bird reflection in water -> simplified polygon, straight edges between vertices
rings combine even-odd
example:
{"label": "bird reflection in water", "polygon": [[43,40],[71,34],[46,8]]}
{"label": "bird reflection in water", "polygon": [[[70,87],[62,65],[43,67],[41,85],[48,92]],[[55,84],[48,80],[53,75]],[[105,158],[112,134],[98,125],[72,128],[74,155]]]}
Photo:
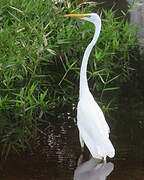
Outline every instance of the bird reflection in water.
{"label": "bird reflection in water", "polygon": [[78,166],[75,171],[74,174],[74,180],[106,180],[106,177],[112,172],[114,168],[114,164],[110,162],[106,163],[108,162],[101,162],[97,159],[92,158],[89,160],[83,163],[81,163],[82,159],[83,159],[82,155],[81,155],[78,161]]}

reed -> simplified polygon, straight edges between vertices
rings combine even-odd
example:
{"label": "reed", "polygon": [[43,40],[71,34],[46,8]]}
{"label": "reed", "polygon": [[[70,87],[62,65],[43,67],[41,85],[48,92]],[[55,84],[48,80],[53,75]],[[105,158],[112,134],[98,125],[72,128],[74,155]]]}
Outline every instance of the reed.
{"label": "reed", "polygon": [[[25,149],[33,135],[39,131],[39,126],[41,122],[48,122],[51,115],[55,116],[55,110],[62,105],[69,104],[77,104],[78,94],[79,72],[83,53],[87,45],[93,36],[94,29],[93,25],[70,19],[63,18],[63,14],[70,13],[75,9],[75,13],[84,13],[89,12],[93,5],[80,9],[75,7],[74,3],[68,8],[66,3],[62,6],[58,4],[56,5],[51,1],[21,0],[9,1],[1,0],[0,21],[0,98],[0,143],[2,155],[7,157],[11,150]],[[124,16],[117,18],[115,16],[115,12],[111,11],[99,10],[102,20],[102,30],[98,41],[90,57],[88,69],[88,77],[91,90],[99,102],[102,103],[105,111],[109,111],[110,101],[106,103],[103,99],[105,92],[114,91],[120,88],[121,84],[129,79],[130,75],[133,70],[131,66],[131,61],[137,60],[134,52],[137,48],[137,43],[136,38],[131,34],[136,30],[129,25]]]}

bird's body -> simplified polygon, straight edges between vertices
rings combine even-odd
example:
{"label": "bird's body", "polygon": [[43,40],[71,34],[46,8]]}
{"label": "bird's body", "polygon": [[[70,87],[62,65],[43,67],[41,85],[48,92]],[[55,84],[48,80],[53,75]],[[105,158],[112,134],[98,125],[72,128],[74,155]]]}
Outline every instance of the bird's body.
{"label": "bird's body", "polygon": [[[109,131],[110,133],[109,127],[106,122],[104,117],[103,113],[91,94],[90,92],[89,94],[87,94],[85,98],[80,99],[77,109],[77,123],[80,135],[81,141],[83,140],[86,145],[90,151],[93,157],[96,158],[101,159],[105,159],[106,157],[107,156],[112,157],[114,156],[114,152],[113,147],[109,139]],[[81,146],[83,147],[83,145],[81,142]],[[89,113],[86,112],[89,111]]]}
{"label": "bird's body", "polygon": [[101,20],[99,16],[95,13],[89,13],[91,14],[70,15],[65,15],[68,17],[78,17],[94,24],[95,26],[95,33],[93,38],[89,45],[86,48],[82,62],[80,73],[80,95],[77,110],[77,123],[79,131],[81,148],[82,147],[83,149],[85,143],[93,157],[96,158],[105,160],[107,156],[111,157],[112,158],[115,154],[115,150],[109,138],[110,129],[105,119],[104,115],[102,111],[94,99],[92,95],[89,90],[87,79],[87,66],[90,53],[98,38],[100,33],[101,27]]}

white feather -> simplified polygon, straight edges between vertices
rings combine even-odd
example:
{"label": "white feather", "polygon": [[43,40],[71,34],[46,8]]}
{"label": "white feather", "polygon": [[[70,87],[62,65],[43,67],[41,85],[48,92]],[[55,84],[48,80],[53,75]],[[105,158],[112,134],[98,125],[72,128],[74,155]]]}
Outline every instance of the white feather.
{"label": "white feather", "polygon": [[[87,17],[81,18],[92,23],[95,25],[95,33],[93,38],[91,42],[86,49],[82,62],[80,74],[80,100],[78,104],[77,117],[78,122],[77,123],[80,134],[80,139],[84,141],[90,152],[94,158],[102,158],[106,159],[106,156],[113,157],[114,157],[115,154],[115,150],[109,138],[110,129],[105,119],[103,112],[95,101],[92,95],[89,90],[87,79],[87,66],[89,55],[99,36],[101,28],[101,20],[99,16],[95,13],[90,13]],[[81,143],[81,146],[83,146],[83,143]]]}

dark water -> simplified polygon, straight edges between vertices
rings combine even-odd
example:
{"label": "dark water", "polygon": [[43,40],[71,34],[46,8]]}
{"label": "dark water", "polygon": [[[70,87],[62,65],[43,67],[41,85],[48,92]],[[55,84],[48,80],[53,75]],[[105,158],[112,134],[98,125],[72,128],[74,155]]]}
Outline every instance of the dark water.
{"label": "dark water", "polygon": [[[140,102],[135,98],[128,97],[131,101],[126,99],[126,91],[125,96],[123,93],[122,95],[120,103],[116,112],[113,116],[107,119],[108,122],[111,128],[111,139],[113,143],[116,150],[116,156],[112,159],[108,159],[108,162],[105,164],[98,164],[95,160],[91,159],[88,151],[86,148],[84,154],[80,156],[80,152],[81,152],[79,143],[78,132],[76,125],[74,116],[70,113],[64,114],[65,113],[60,113],[56,121],[57,122],[53,121],[44,131],[46,135],[44,136],[38,136],[32,143],[33,148],[31,152],[20,153],[19,155],[12,154],[6,161],[2,160],[0,162],[0,180],[20,180],[24,179],[31,180],[65,180],[69,179],[80,180],[103,180],[107,178],[107,180],[140,180],[144,179],[144,139],[144,114],[143,110],[144,108],[144,104]],[[116,2],[118,7],[121,9],[126,9],[128,5],[126,1],[114,1],[107,0],[104,7],[108,8],[112,7],[113,3]],[[123,96],[125,97],[123,101]]]}
{"label": "dark water", "polygon": [[[30,180],[35,179],[43,180],[47,179],[52,180],[65,180],[69,179],[80,180],[104,180],[107,175],[107,179],[112,180],[116,179],[119,180],[130,180],[128,179],[137,180],[142,180],[144,176],[144,154],[143,150],[144,146],[143,140],[144,134],[144,124],[142,124],[136,128],[131,125],[130,120],[137,119],[138,123],[143,121],[141,114],[138,114],[138,111],[130,115],[130,111],[127,109],[121,112],[116,113],[119,119],[118,121],[111,118],[108,121],[111,127],[111,139],[116,149],[116,156],[112,159],[108,159],[108,162],[105,164],[97,164],[96,161],[90,158],[90,154],[86,148],[82,158],[79,142],[77,127],[71,114],[60,113],[57,120],[52,122],[49,126],[45,128],[44,133],[47,135],[38,137],[32,142],[33,148],[32,152],[22,153],[18,156],[11,155],[7,161],[1,161],[0,168],[0,180],[14,180],[25,179]],[[126,122],[129,125],[125,126]],[[141,130],[141,137],[139,134]]]}

